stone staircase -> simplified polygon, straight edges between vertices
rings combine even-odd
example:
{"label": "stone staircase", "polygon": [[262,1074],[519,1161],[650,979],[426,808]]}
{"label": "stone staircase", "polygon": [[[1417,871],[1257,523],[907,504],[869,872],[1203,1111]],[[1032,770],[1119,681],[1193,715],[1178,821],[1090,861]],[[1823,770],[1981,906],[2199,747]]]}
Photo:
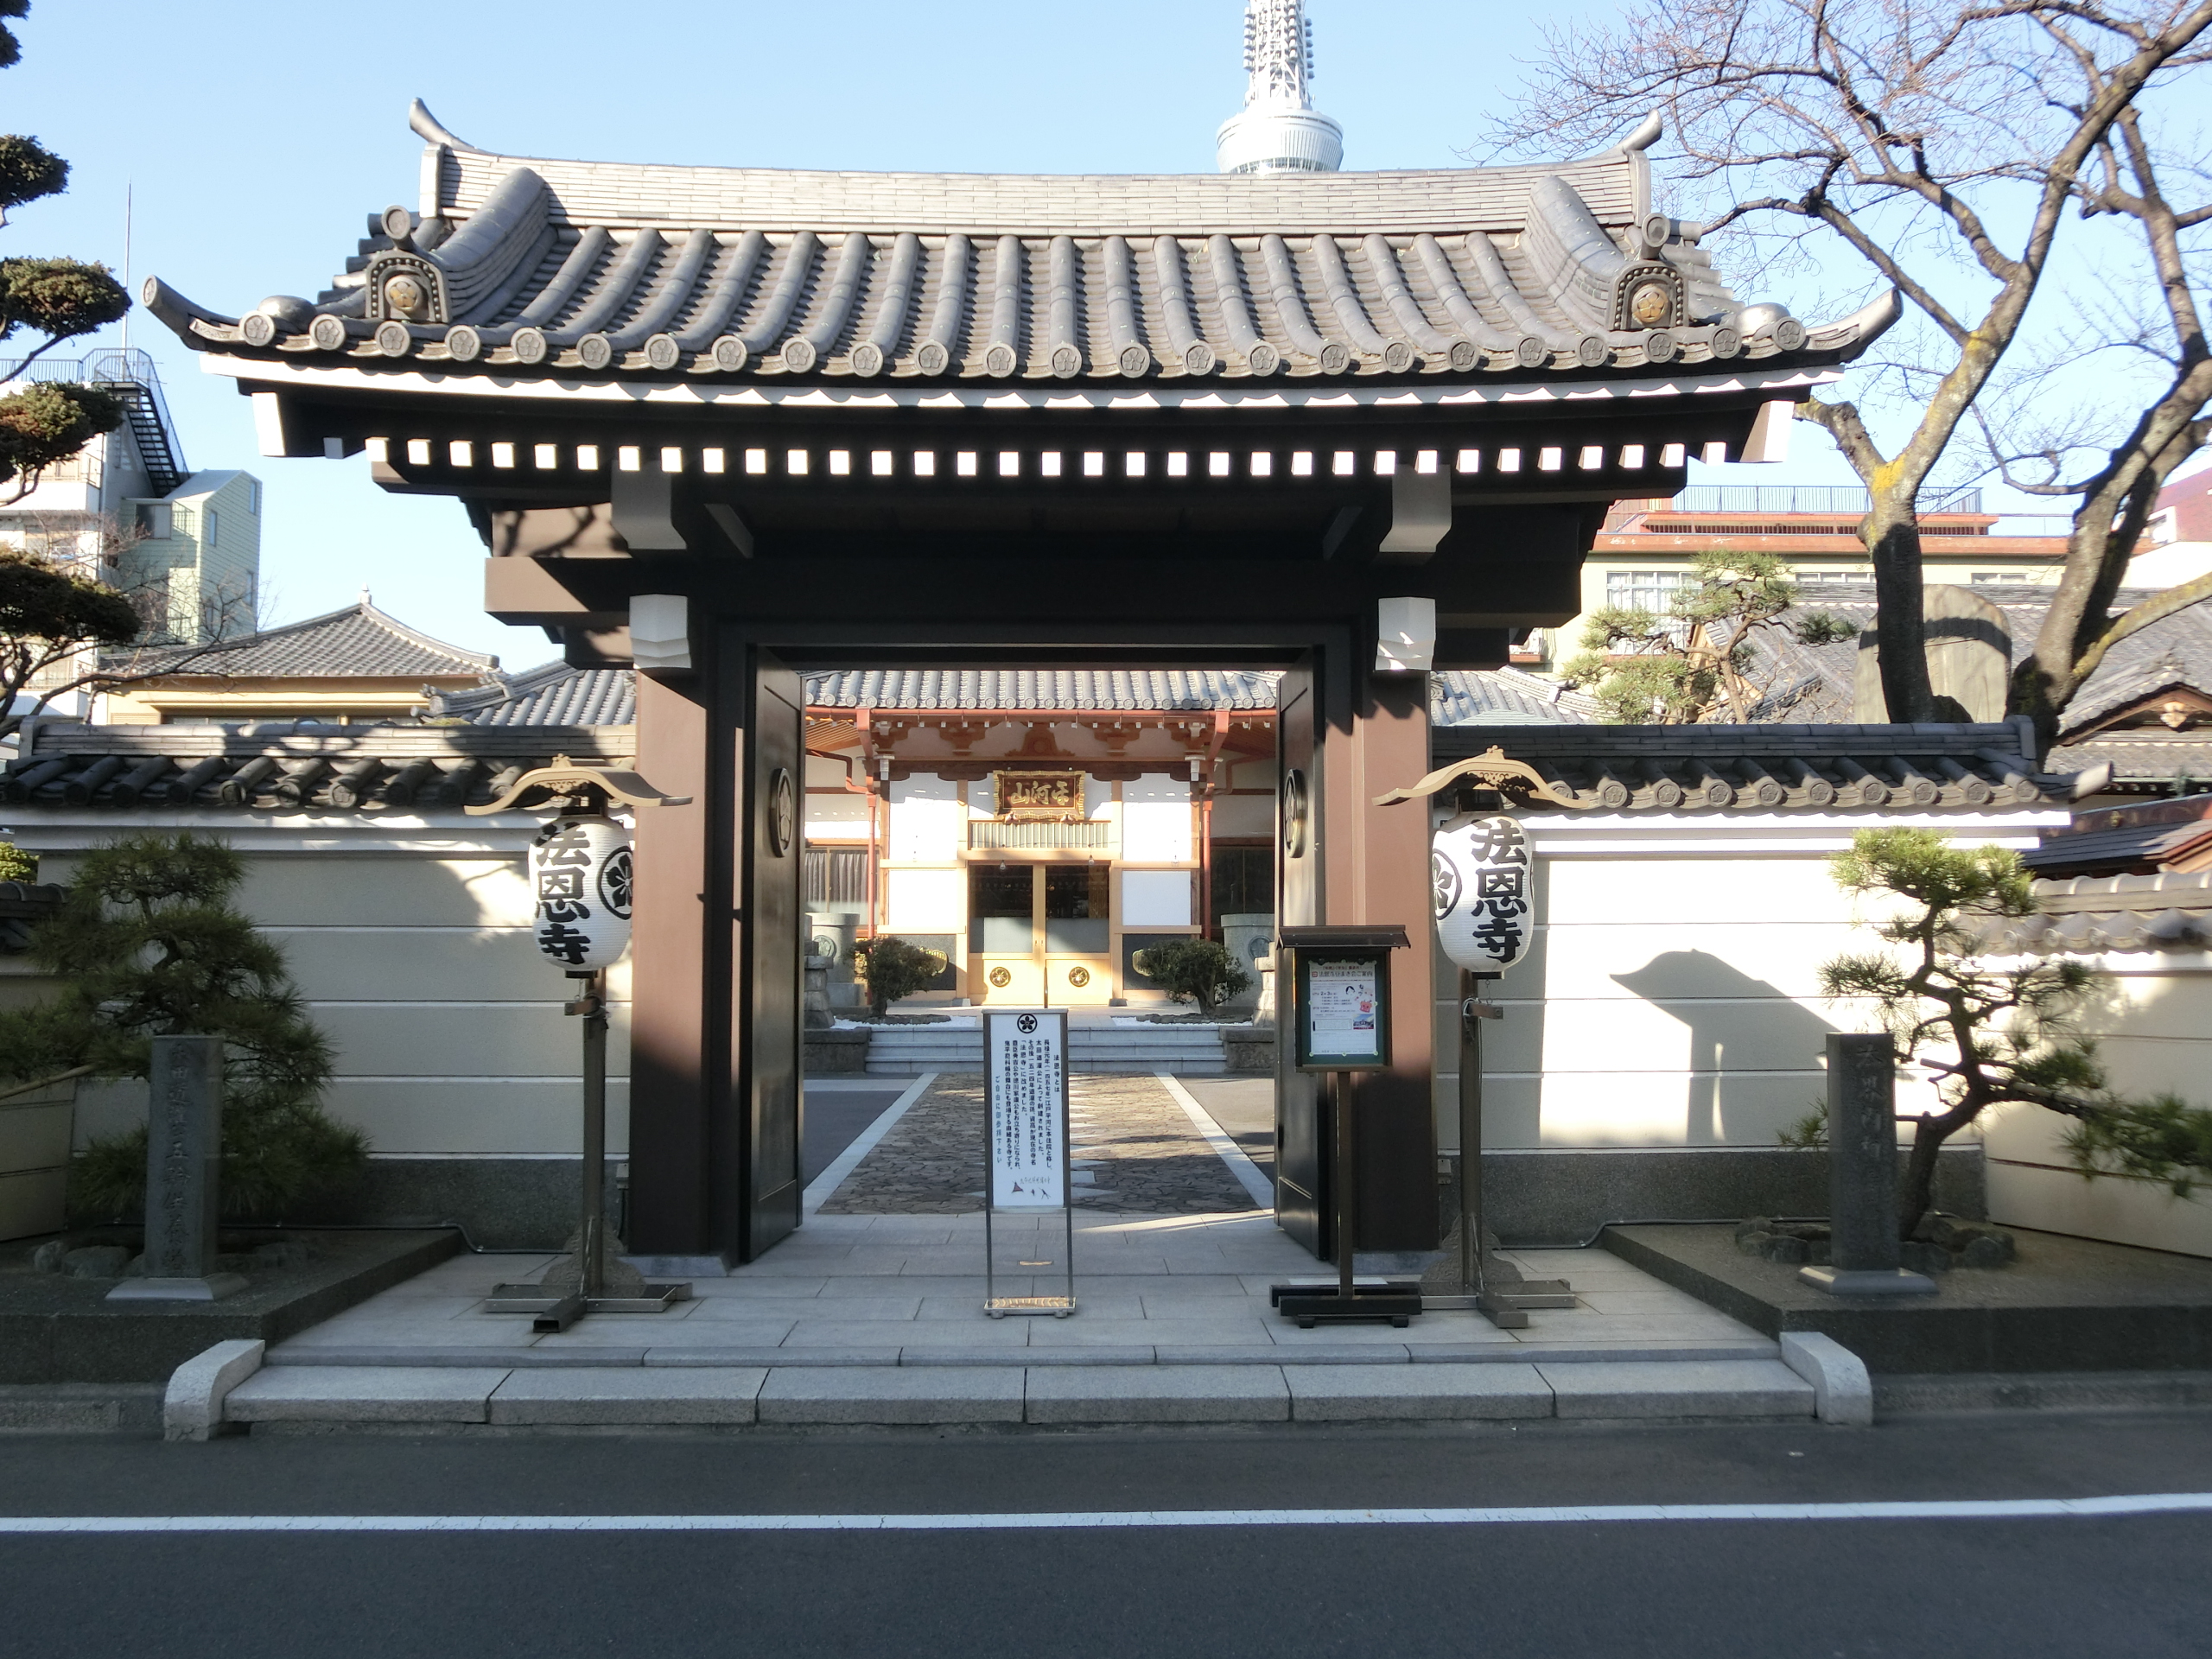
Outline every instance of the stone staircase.
{"label": "stone staircase", "polygon": [[[1070,1026],[1070,1071],[1080,1074],[1166,1073],[1190,1076],[1217,1076],[1229,1070],[1218,1027],[1187,1026],[1116,1027],[1084,1024]],[[950,1025],[895,1025],[876,1027],[870,1041],[867,1068],[869,1075],[912,1077],[925,1071],[977,1072],[982,1069],[983,1050],[981,1027]]]}

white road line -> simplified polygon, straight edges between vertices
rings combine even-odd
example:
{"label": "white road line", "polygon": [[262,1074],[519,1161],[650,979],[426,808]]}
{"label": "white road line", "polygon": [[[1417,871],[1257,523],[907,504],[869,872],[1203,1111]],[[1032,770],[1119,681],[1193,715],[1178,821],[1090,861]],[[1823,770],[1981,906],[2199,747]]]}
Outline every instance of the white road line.
{"label": "white road line", "polygon": [[813,1217],[819,1208],[913,1103],[924,1095],[938,1075],[934,1071],[921,1074],[806,1187],[803,1194],[803,1217]]}
{"label": "white road line", "polygon": [[2212,1512],[2212,1493],[2171,1493],[2082,1498],[1774,1503],[1604,1505],[1475,1509],[1180,1510],[986,1514],[353,1516],[321,1515],[0,1517],[0,1536],[222,1533],[421,1533],[968,1531],[1393,1525],[1446,1526],[1707,1522],[2071,1519]]}
{"label": "white road line", "polygon": [[1176,1077],[1162,1071],[1154,1074],[1190,1117],[1194,1128],[1203,1135],[1260,1209],[1272,1211],[1275,1201],[1272,1181],[1225,1132]]}

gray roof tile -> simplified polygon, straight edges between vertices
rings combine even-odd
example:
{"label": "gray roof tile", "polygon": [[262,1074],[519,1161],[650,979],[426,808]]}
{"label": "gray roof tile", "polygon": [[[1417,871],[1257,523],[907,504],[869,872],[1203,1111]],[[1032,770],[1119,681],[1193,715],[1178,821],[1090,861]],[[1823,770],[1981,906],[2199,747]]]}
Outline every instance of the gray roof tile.
{"label": "gray roof tile", "polygon": [[154,666],[174,663],[169,671],[179,675],[239,677],[331,676],[393,678],[427,676],[487,675],[496,669],[498,658],[450,645],[400,623],[365,598],[353,607],[209,646],[181,648],[156,658]]}

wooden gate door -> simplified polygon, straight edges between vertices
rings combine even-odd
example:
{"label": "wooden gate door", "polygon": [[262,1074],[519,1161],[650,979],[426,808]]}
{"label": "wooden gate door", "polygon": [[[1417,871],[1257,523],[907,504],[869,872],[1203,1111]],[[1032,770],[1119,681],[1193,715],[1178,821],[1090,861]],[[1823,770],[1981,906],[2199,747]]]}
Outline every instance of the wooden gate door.
{"label": "wooden gate door", "polygon": [[740,960],[735,988],[741,1012],[733,1087],[746,1105],[744,1258],[752,1261],[800,1224],[802,1203],[802,966],[804,793],[804,690],[798,675],[766,650],[754,647],[744,741],[745,798],[741,807],[740,855],[743,864]]}
{"label": "wooden gate door", "polygon": [[[1310,665],[1287,671],[1280,683],[1278,709],[1277,865],[1276,923],[1278,928],[1320,922],[1321,863],[1318,828],[1320,797],[1318,685]],[[1290,1236],[1318,1256],[1326,1250],[1328,1128],[1317,1077],[1297,1071],[1293,1034],[1283,1019],[1288,993],[1279,969],[1276,993],[1278,1012],[1275,1209],[1278,1224]]]}

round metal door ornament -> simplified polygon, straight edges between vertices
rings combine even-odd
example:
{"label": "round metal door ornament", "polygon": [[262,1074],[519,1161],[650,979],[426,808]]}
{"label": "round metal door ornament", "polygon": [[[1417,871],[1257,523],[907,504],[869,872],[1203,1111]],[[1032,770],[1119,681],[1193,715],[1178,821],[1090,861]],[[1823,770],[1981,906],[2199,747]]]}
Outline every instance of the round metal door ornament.
{"label": "round metal door ornament", "polygon": [[1436,832],[1431,846],[1433,909],[1440,943],[1446,956],[1459,967],[1478,973],[1497,974],[1522,961],[1532,943],[1534,925],[1532,861],[1525,831],[1511,817],[1493,816],[1458,820]]}
{"label": "round metal door ornament", "polygon": [[1294,858],[1304,856],[1307,849],[1310,804],[1306,780],[1303,771],[1293,769],[1284,776],[1281,801],[1281,842],[1285,855]]}
{"label": "round metal door ornament", "polygon": [[620,824],[600,817],[566,817],[553,821],[533,840],[528,858],[534,899],[534,938],[540,952],[573,974],[587,973],[613,965],[628,947],[632,926],[633,861],[629,834]]}
{"label": "round metal door ornament", "polygon": [[987,977],[991,986],[995,988],[1003,989],[1011,984],[1013,976],[1010,970],[1003,966],[996,966],[988,970]]}
{"label": "round metal door ornament", "polygon": [[772,775],[767,792],[768,830],[771,850],[779,857],[789,855],[798,830],[796,791],[791,772],[779,766]]}
{"label": "round metal door ornament", "polygon": [[1086,987],[1090,982],[1091,976],[1087,969],[1079,965],[1070,968],[1067,976],[1069,984],[1074,988],[1080,988]]}

